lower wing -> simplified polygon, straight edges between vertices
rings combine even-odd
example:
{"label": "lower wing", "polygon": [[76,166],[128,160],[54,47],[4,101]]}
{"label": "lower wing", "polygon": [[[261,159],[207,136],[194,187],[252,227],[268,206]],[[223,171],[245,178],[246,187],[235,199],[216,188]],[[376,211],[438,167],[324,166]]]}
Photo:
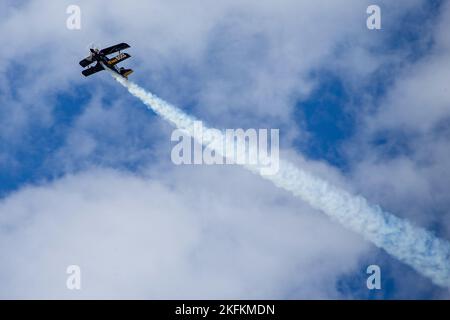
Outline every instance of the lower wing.
{"label": "lower wing", "polygon": [[99,63],[98,63],[94,66],[89,68],[82,71],[82,74],[86,77],[98,72],[104,70],[103,66]]}
{"label": "lower wing", "polygon": [[83,67],[85,67],[94,62],[90,56],[80,61],[79,64]]}

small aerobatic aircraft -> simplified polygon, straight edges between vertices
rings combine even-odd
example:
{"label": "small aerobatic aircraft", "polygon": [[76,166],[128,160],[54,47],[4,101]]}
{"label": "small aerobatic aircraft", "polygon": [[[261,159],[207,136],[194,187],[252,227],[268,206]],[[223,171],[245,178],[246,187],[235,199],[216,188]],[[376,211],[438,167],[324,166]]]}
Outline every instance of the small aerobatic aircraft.
{"label": "small aerobatic aircraft", "polygon": [[[110,69],[128,80],[128,76],[134,71],[131,69],[119,68],[115,65],[118,63],[129,58],[131,56],[127,53],[121,53],[120,51],[131,47],[125,43],[121,43],[116,45],[99,50],[100,49],[90,49],[91,55],[78,63],[84,68],[95,62],[96,64],[82,71],[82,74],[86,77],[105,69],[104,66]],[[119,54],[112,58],[108,58],[107,56],[115,52],[119,52]]]}

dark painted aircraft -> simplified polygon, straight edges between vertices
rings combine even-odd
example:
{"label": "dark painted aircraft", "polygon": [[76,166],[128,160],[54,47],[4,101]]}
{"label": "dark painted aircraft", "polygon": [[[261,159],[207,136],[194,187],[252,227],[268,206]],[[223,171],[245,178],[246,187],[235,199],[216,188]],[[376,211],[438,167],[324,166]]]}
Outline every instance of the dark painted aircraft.
{"label": "dark painted aircraft", "polygon": [[[120,51],[131,47],[125,43],[121,43],[116,45],[99,50],[90,48],[91,54],[90,56],[80,61],[79,64],[84,68],[89,67],[81,72],[86,77],[103,70],[107,67],[121,76],[128,79],[128,77],[133,71],[132,69],[118,68],[116,64],[131,57],[128,53],[121,53]],[[107,56],[116,52],[120,52],[116,56],[112,58],[108,58]],[[90,65],[95,62],[97,63],[93,66],[87,67]]]}

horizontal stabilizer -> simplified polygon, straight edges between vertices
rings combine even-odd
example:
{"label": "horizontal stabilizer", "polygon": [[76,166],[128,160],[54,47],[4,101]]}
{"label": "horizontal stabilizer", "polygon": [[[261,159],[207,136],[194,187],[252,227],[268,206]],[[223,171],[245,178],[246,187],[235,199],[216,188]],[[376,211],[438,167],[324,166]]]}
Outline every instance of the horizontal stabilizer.
{"label": "horizontal stabilizer", "polygon": [[132,69],[126,69],[122,68],[120,69],[120,73],[123,77],[127,78],[133,71]]}

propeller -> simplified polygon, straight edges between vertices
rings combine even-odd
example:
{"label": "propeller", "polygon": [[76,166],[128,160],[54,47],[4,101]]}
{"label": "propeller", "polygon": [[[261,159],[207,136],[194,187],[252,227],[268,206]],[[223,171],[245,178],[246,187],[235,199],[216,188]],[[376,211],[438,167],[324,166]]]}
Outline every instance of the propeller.
{"label": "propeller", "polygon": [[92,59],[93,53],[92,55],[91,49],[94,50],[98,51],[100,47],[100,44],[95,42],[92,42],[88,44],[85,48],[86,50],[90,52],[90,56],[86,58],[87,60],[92,61]]}
{"label": "propeller", "polygon": [[100,44],[95,42],[93,42],[89,43],[86,47],[86,50],[95,49],[99,50],[100,46]]}

